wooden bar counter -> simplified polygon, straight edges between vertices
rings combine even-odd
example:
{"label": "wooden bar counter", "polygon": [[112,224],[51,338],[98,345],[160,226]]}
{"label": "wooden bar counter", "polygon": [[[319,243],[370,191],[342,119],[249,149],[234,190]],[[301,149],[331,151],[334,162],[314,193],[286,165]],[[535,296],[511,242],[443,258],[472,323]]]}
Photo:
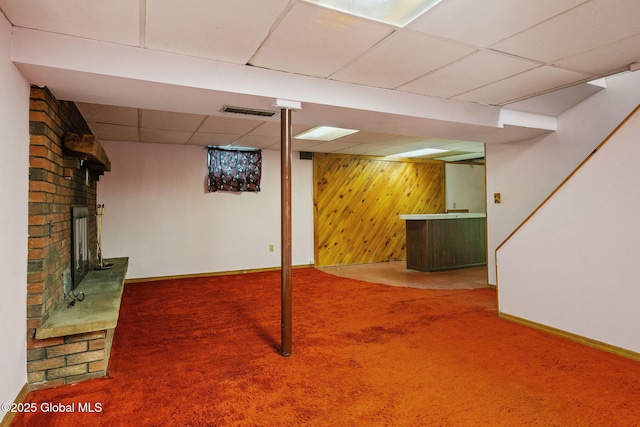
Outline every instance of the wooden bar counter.
{"label": "wooden bar counter", "polygon": [[406,220],[406,238],[407,268],[422,271],[441,271],[475,266],[486,265],[486,213],[450,213],[448,214],[413,214],[399,215],[401,219]]}

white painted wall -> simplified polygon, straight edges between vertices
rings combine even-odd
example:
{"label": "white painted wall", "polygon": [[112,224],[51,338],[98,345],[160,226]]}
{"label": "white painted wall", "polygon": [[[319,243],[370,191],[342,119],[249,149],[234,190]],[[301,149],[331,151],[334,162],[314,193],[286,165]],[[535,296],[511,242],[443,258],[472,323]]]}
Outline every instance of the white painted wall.
{"label": "white painted wall", "polygon": [[499,305],[501,312],[629,350],[640,353],[640,336],[636,326],[640,324],[640,286],[635,269],[640,251],[640,224],[638,220],[640,176],[638,161],[640,157],[640,110],[602,146],[497,252],[498,267]]}
{"label": "white painted wall", "polygon": [[[0,344],[2,348],[0,352],[0,403],[13,402],[26,382],[26,307],[28,212],[29,120],[29,86],[19,73],[10,60],[11,44],[11,26],[0,12],[0,178],[3,209],[0,209],[0,270],[1,274],[0,287]],[[0,420],[4,417],[5,411],[0,410]]]}
{"label": "white painted wall", "polygon": [[460,164],[447,163],[445,166],[445,179],[446,209],[469,209],[469,212],[480,212],[484,213],[486,211],[485,186],[485,167],[482,165]]}
{"label": "white painted wall", "polygon": [[[210,193],[206,191],[207,153],[204,147],[120,142],[102,142],[112,165],[112,171],[106,173],[98,182],[98,203],[105,204],[103,235],[103,252],[105,258],[129,256],[128,278],[140,278],[276,267],[281,265],[280,238],[280,152],[263,150],[263,173],[260,192],[236,194],[216,192]],[[292,264],[300,265],[313,263],[313,236],[312,161],[298,159],[298,153],[293,153],[292,174]],[[269,244],[276,246],[274,252],[269,252]]]}
{"label": "white painted wall", "polygon": [[[640,102],[640,73],[636,72],[616,76],[607,79],[607,88],[597,93],[562,115],[558,120],[558,130],[552,134],[535,140],[502,144],[486,144],[487,200],[489,283],[496,285],[495,250],[553,191],[615,128]],[[493,193],[501,193],[502,204],[493,204]]]}

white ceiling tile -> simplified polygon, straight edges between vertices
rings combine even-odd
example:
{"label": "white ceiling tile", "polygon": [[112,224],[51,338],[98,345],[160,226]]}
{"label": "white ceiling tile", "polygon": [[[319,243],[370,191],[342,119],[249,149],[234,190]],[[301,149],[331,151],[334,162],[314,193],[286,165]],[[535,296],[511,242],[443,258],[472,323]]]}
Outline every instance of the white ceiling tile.
{"label": "white ceiling tile", "polygon": [[[402,144],[404,146],[404,150],[399,152],[409,151],[426,148],[435,148],[443,150],[447,150],[458,153],[459,152],[477,152],[484,153],[484,145],[485,144],[473,141],[463,141],[446,139],[432,138],[430,139],[422,140],[418,142]],[[444,154],[437,153],[426,157],[436,157]]]}
{"label": "white ceiling tile", "polygon": [[429,139],[424,139],[419,142],[404,144],[411,147],[422,148],[440,148],[445,145],[449,144],[453,142],[458,142],[455,140],[436,138],[431,138]]}
{"label": "white ceiling tile", "polygon": [[307,3],[302,2],[295,4],[266,40],[250,62],[254,66],[274,69],[317,77],[327,77],[344,66],[391,33],[392,28],[383,24],[348,15]]}
{"label": "white ceiling tile", "polygon": [[[565,13],[548,20],[532,28],[494,45],[494,49],[546,62],[552,62],[592,50],[605,45],[640,33],[640,27],[638,18],[640,14],[640,0],[617,0],[613,3],[609,0],[592,0]],[[606,27],[606,31],[599,30]]]}
{"label": "white ceiling tile", "polygon": [[194,131],[198,128],[205,118],[206,116],[202,115],[151,110],[144,109],[140,111],[140,124],[141,128],[152,129],[181,130]]}
{"label": "white ceiling tile", "polygon": [[420,150],[427,148],[435,148],[448,151],[437,153],[416,157],[419,158],[433,158],[462,153],[469,153],[473,152],[478,153],[484,153],[484,146],[482,143],[464,142],[452,142],[441,144],[442,140],[434,139],[430,140],[424,141],[419,145],[402,145],[390,146],[383,148],[379,146],[374,150],[366,152],[367,155],[388,156]]}
{"label": "white ceiling tile", "polygon": [[288,4],[288,0],[245,0],[223,1],[197,0],[182,1],[168,0],[146,0],[147,20],[146,25],[146,47],[153,49],[241,64],[247,63],[269,32],[274,20],[282,13]]}
{"label": "white ceiling tile", "polygon": [[406,82],[414,79],[426,73],[441,67],[475,51],[472,48],[430,37],[420,33],[401,31],[388,38],[359,58],[331,76],[332,79],[387,88],[394,88]]}
{"label": "white ceiling tile", "polygon": [[86,122],[96,122],[112,124],[117,124],[127,126],[138,127],[138,109],[136,108],[123,107],[84,103],[77,102],[76,105]]}
{"label": "white ceiling tile", "polygon": [[460,141],[455,141],[457,142],[452,142],[444,144],[437,148],[453,151],[478,152],[484,151],[484,144],[476,142]]}
{"label": "white ceiling tile", "polygon": [[[423,148],[448,141],[428,139],[435,135],[445,138],[475,138],[501,142],[538,136],[549,131],[508,127],[502,129],[432,121],[419,128],[415,116],[387,114],[384,106],[349,108],[351,89],[360,94],[370,90],[360,85],[397,88],[397,81],[415,80],[400,90],[466,101],[505,105],[509,109],[557,116],[600,89],[572,83],[615,72],[640,59],[640,0],[445,0],[404,30],[335,12],[296,0],[188,0],[182,3],[168,0],[111,0],[107,2],[89,2],[85,0],[0,0],[0,8],[14,26],[14,39],[30,40],[37,35],[38,40],[62,40],[58,34],[137,46],[143,36],[142,47],[245,64],[264,42],[264,49],[256,55],[254,64],[274,71],[245,68],[230,80],[247,78],[246,93],[233,94],[217,91],[197,91],[192,87],[172,87],[172,100],[154,101],[147,81],[131,79],[125,89],[105,96],[103,91],[115,82],[109,70],[80,78],[76,65],[85,62],[86,50],[62,51],[71,68],[39,68],[19,61],[17,65],[29,83],[47,85],[59,99],[138,106],[160,110],[199,112],[203,115],[181,115],[91,104],[77,104],[92,130],[102,140],[137,141],[140,133],[149,142],[226,145],[244,137],[244,145],[267,145],[279,150],[280,124],[276,117],[267,119],[216,112],[224,99],[243,99],[270,107],[274,98],[254,94],[255,86],[268,85],[274,92],[292,90],[300,82],[344,88],[344,98],[313,96],[294,117],[294,134],[320,124],[358,128],[362,131],[324,146],[325,151],[344,144],[344,153],[369,154],[394,146]],[[192,69],[183,55],[186,73],[200,74],[203,63],[219,69],[225,64],[212,61],[192,61]],[[322,142],[293,140],[294,151],[323,151]],[[171,58],[181,57],[125,48],[144,61],[147,56]],[[342,80],[329,82],[292,75],[281,70]],[[400,98],[418,100],[420,95],[384,91]],[[31,46],[15,44],[14,55],[30,51]],[[205,107],[192,95],[199,92],[210,101]],[[144,127],[166,128],[172,132],[152,132]],[[509,54],[497,52],[494,46],[510,50]],[[250,79],[254,71],[265,79]],[[459,55],[476,50],[480,45],[481,51],[464,56]],[[105,43],[90,43],[99,50]],[[206,114],[216,115],[202,122]],[[421,137],[398,135],[403,132]]]}
{"label": "white ceiling tile", "polygon": [[[281,126],[280,122],[266,122],[266,121],[256,127],[249,132],[250,135],[267,136],[280,136],[281,132]],[[295,130],[291,133],[295,134]]]}
{"label": "white ceiling tile", "polygon": [[362,144],[355,143],[343,142],[340,140],[336,140],[332,141],[328,141],[324,142],[319,146],[314,146],[314,149],[321,149],[324,153],[345,152],[343,151]]}
{"label": "white ceiling tile", "polygon": [[585,0],[483,0],[445,0],[410,24],[408,28],[476,46],[487,47],[495,43],[586,1]]}
{"label": "white ceiling tile", "polygon": [[484,103],[492,105],[498,105],[523,98],[555,88],[579,82],[590,78],[590,75],[548,66],[542,66],[471,91],[455,97],[453,99],[472,102]]}
{"label": "white ceiling tile", "polygon": [[[313,150],[314,147],[321,147],[323,143],[319,143],[318,141],[308,140],[292,139],[291,146],[293,151],[305,151],[324,152],[318,148],[318,150]],[[270,147],[280,149],[280,142]]]}
{"label": "white ceiling tile", "polygon": [[[280,120],[276,122],[265,122],[249,132],[249,135],[268,136],[277,136],[279,139],[281,135],[281,125]],[[312,127],[306,125],[292,124],[292,135],[296,135],[305,131]]]}
{"label": "white ceiling tile", "polygon": [[280,142],[280,136],[268,136],[248,135],[244,135],[235,141],[233,145],[243,147],[264,148],[268,146],[271,146]]}
{"label": "white ceiling tile", "polygon": [[368,150],[362,154],[377,156],[388,156],[410,151],[411,149],[407,147],[403,146],[381,146],[369,145],[370,150]]}
{"label": "white ceiling tile", "polygon": [[140,7],[138,1],[124,0],[95,1],[89,2],[85,0],[59,0],[53,1],[31,0],[0,0],[0,7],[9,19],[13,25],[29,28],[36,28],[40,30],[127,45],[140,46]]}
{"label": "white ceiling tile", "polygon": [[354,144],[355,143],[368,143],[372,141],[378,141],[385,140],[391,138],[391,135],[379,133],[364,131],[359,131],[355,133],[350,134],[338,139],[338,141]]}
{"label": "white ceiling tile", "polygon": [[555,62],[554,64],[561,67],[600,75],[611,71],[626,68],[632,63],[640,60],[640,35],[637,35],[603,46],[594,50]]}
{"label": "white ceiling tile", "polygon": [[208,116],[198,130],[201,132],[238,134],[243,135],[262,125],[265,122],[262,120],[248,119],[232,117],[212,116]]}
{"label": "white ceiling tile", "polygon": [[146,129],[143,128],[139,130],[140,134],[140,142],[158,143],[179,144],[186,144],[193,133],[188,131],[168,130]]}
{"label": "white ceiling tile", "polygon": [[424,76],[398,88],[399,90],[432,96],[448,98],[539,66],[540,64],[522,59],[488,51],[480,51]]}
{"label": "white ceiling tile", "polygon": [[[339,151],[339,154],[362,155],[368,152],[372,151],[376,149],[381,149],[386,146],[380,146],[369,144],[360,144],[358,145],[353,145],[349,148],[345,148]],[[306,151],[311,151],[323,153],[329,153],[330,151],[324,149],[322,143],[321,145],[312,147],[312,149]]]}
{"label": "white ceiling tile", "polygon": [[138,141],[139,135],[137,126],[124,126],[115,124],[111,124],[92,122],[87,122],[92,132],[99,140],[124,141],[129,141],[134,142]]}
{"label": "white ceiling tile", "polygon": [[241,137],[243,135],[233,134],[214,133],[200,132],[195,132],[190,138],[187,142],[188,145],[199,145],[203,146],[212,145],[227,145],[232,143]]}
{"label": "white ceiling tile", "polygon": [[425,139],[424,137],[420,137],[401,135],[390,135],[390,138],[381,140],[384,144],[414,146],[421,144]]}

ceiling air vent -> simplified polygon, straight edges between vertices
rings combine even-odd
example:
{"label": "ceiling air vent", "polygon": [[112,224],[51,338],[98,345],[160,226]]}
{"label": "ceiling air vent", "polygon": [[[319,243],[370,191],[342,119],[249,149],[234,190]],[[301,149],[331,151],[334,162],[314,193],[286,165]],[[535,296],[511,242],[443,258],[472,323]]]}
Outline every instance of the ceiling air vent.
{"label": "ceiling air vent", "polygon": [[250,115],[254,116],[271,117],[275,115],[275,111],[261,110],[242,107],[230,106],[224,105],[221,110],[221,112],[231,113],[238,114]]}

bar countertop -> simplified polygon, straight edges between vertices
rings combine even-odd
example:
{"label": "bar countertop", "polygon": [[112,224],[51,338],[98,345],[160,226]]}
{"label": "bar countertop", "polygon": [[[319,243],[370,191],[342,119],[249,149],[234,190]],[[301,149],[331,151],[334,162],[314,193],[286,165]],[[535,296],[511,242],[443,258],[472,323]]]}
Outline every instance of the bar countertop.
{"label": "bar countertop", "polygon": [[399,218],[405,220],[428,220],[451,219],[474,218],[485,218],[487,214],[483,213],[443,213],[441,214],[403,214],[399,215]]}

